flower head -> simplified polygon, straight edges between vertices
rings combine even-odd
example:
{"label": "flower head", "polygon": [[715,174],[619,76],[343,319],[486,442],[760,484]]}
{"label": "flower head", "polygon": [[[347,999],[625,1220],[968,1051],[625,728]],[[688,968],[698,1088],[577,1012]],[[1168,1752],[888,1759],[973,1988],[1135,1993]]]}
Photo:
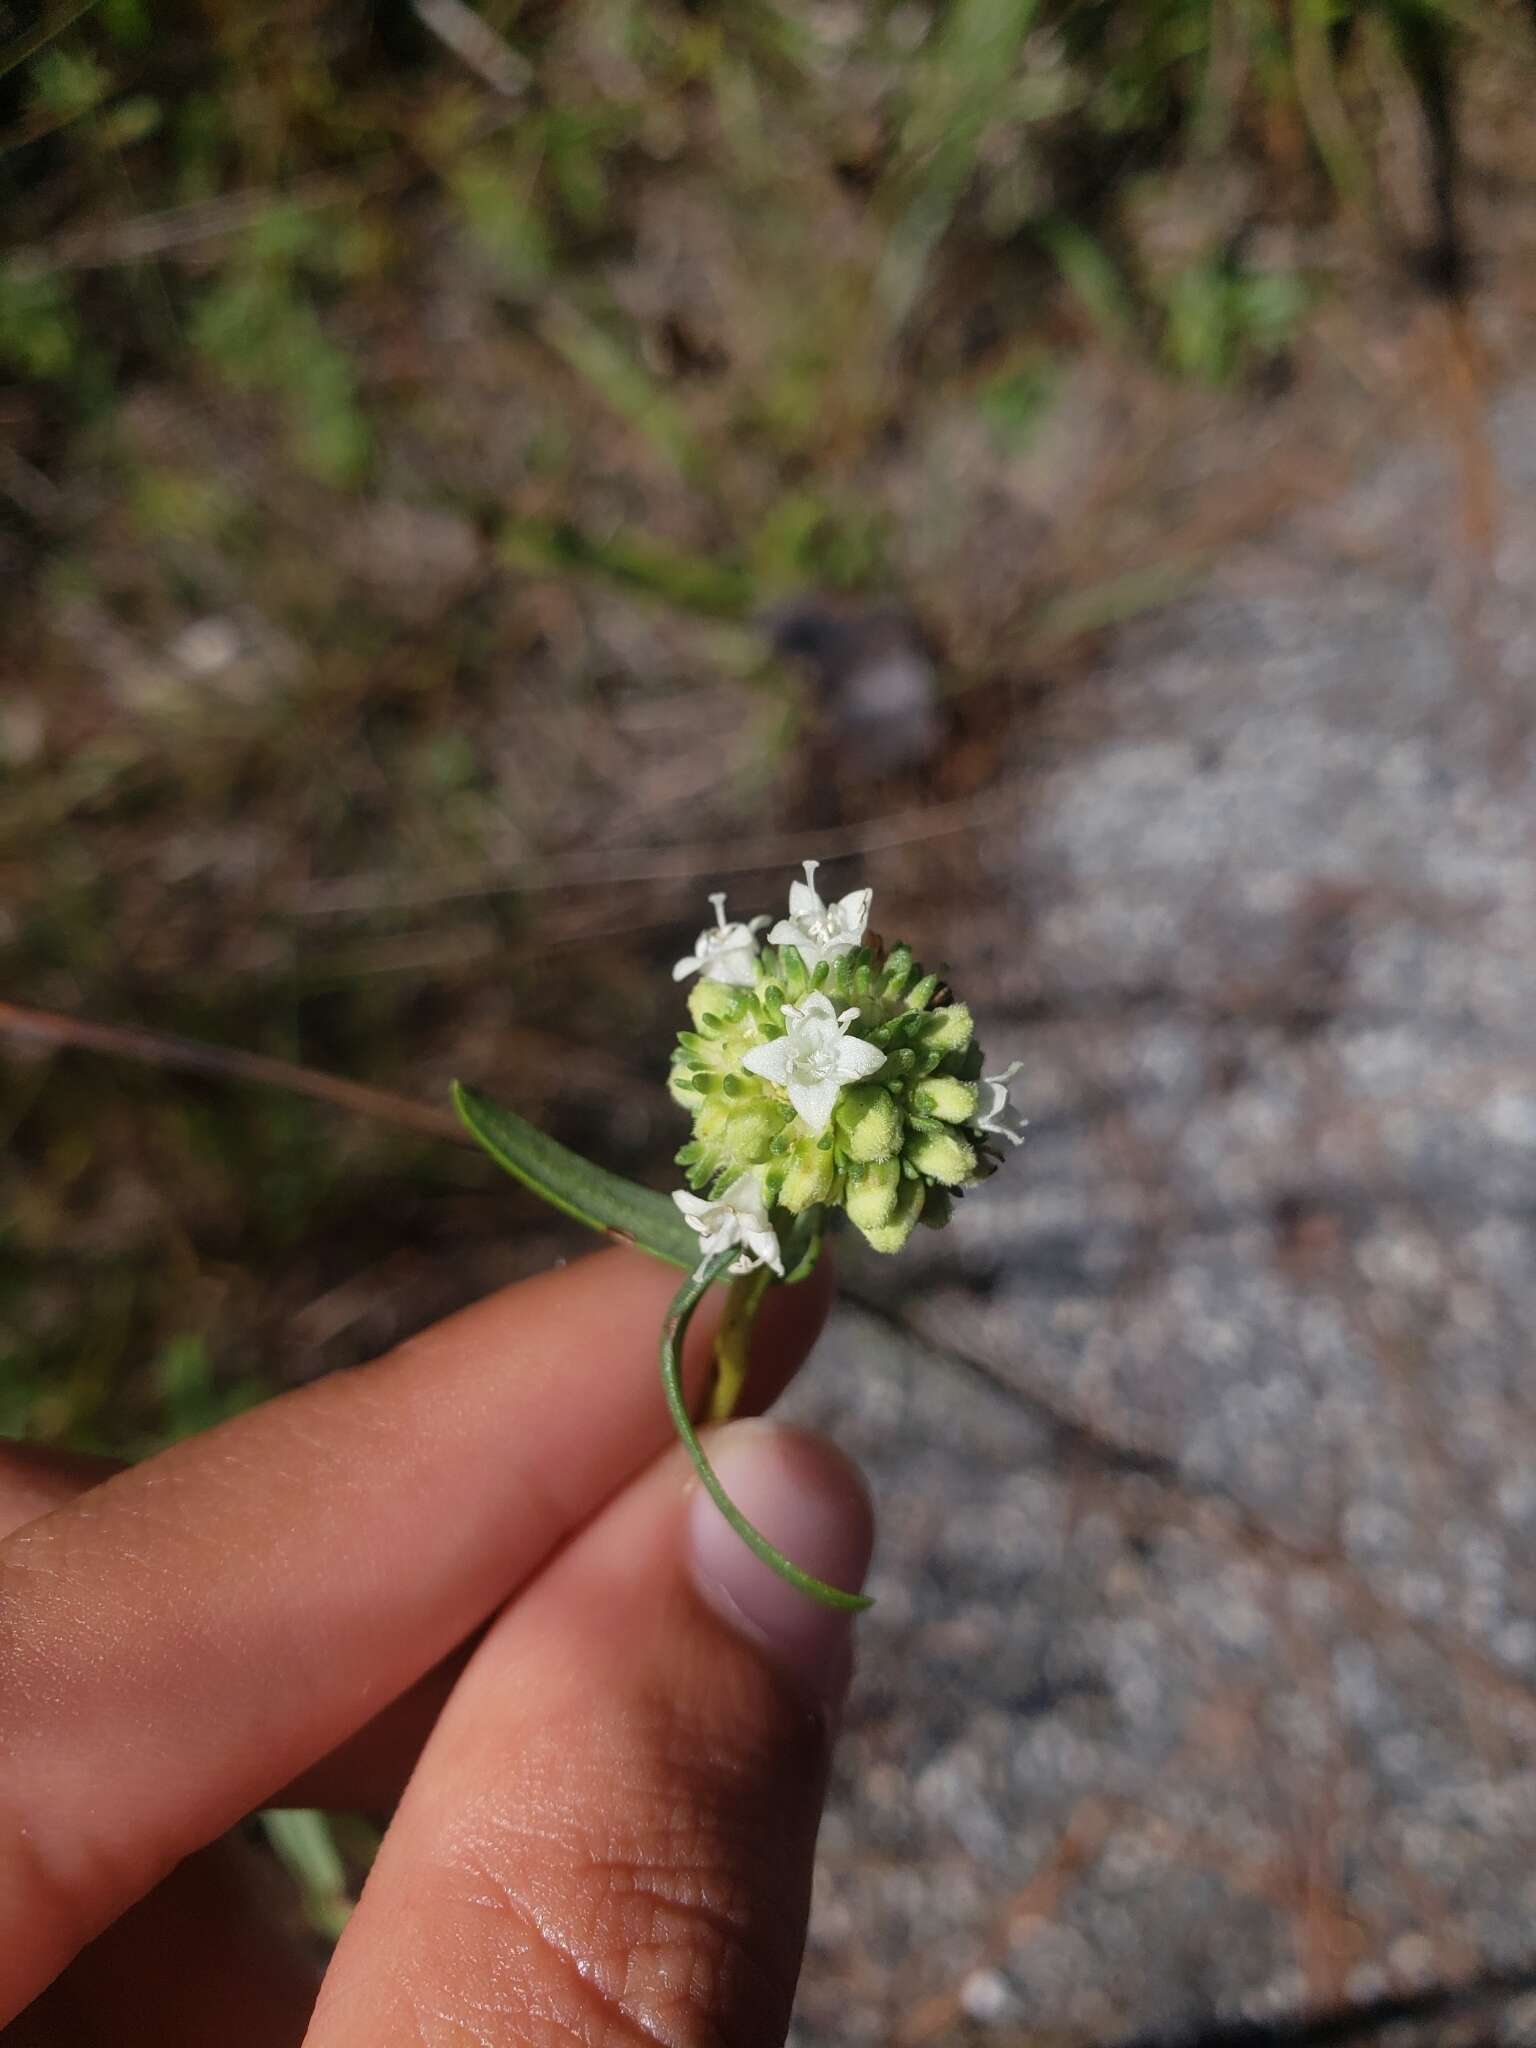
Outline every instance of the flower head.
{"label": "flower head", "polygon": [[701,1262],[698,1274],[716,1257],[738,1244],[744,1249],[727,1270],[737,1277],[765,1264],[783,1278],[782,1255],[778,1238],[768,1217],[761,1171],[752,1169],[738,1177],[717,1200],[705,1200],[687,1191],[675,1191],[672,1197],[689,1225],[701,1238]]}
{"label": "flower head", "polygon": [[850,892],[833,904],[824,903],[815,887],[816,859],[803,862],[806,880],[790,884],[788,918],[777,921],[768,935],[771,945],[795,945],[808,971],[846,955],[862,942],[870,914],[873,891],[867,888]]}
{"label": "flower head", "polygon": [[1002,1137],[1015,1147],[1023,1142],[1027,1121],[1009,1101],[1009,1086],[1023,1063],[1014,1060],[1000,1074],[982,1077],[979,1085],[982,1095],[982,1106],[976,1120],[976,1127],[979,1131]]}
{"label": "flower head", "polygon": [[816,861],[790,891],[790,917],[771,927],[768,946],[758,950],[758,925],[726,925],[723,898],[716,898],[718,928],[701,936],[697,958],[679,964],[678,975],[704,970],[687,997],[692,1028],[681,1030],[671,1066],[669,1090],[691,1119],[692,1133],[676,1155],[694,1194],[676,1199],[711,1251],[742,1245],[746,1259],[771,1264],[772,1234],[766,1214],[842,1211],[875,1250],[895,1252],[919,1224],[942,1227],[957,1196],[997,1171],[999,1150],[1021,1143],[1025,1122],[1007,1099],[1017,1064],[986,1078],[969,1008],[953,998],[942,975],[925,971],[905,944],[888,948],[866,937],[872,891],[856,890],[829,906],[815,890]]}
{"label": "flower head", "polygon": [[725,914],[726,894],[714,893],[709,899],[716,912],[716,924],[700,933],[693,954],[677,962],[673,969],[673,979],[679,981],[694,973],[702,973],[705,978],[730,986],[751,987],[754,982],[758,948],[757,932],[770,921],[766,915],[755,918],[748,924],[727,921]]}
{"label": "flower head", "polygon": [[784,1088],[794,1109],[816,1137],[825,1132],[844,1086],[867,1079],[885,1064],[885,1053],[863,1039],[847,1036],[850,1023],[860,1014],[857,1005],[838,1013],[824,993],[809,994],[800,1005],[786,1004],[783,1010],[785,1034],[743,1055],[743,1068]]}

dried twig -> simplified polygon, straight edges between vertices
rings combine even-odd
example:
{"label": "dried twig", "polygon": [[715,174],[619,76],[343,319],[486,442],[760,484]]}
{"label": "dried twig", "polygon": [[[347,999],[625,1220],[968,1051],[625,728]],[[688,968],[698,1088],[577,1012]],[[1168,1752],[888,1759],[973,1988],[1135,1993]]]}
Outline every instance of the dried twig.
{"label": "dried twig", "polygon": [[86,226],[48,242],[17,249],[6,265],[14,279],[33,279],[67,270],[107,268],[160,256],[246,230],[273,213],[286,209],[317,210],[374,196],[401,182],[402,174],[398,161],[381,158],[371,171],[344,176],[322,173],[293,181],[288,187],[263,187],[136,216],[130,219]]}
{"label": "dried twig", "polygon": [[516,98],[527,88],[532,70],[527,61],[516,53],[480,14],[460,0],[415,0],[415,11],[419,19],[451,51],[497,93],[508,98]]}
{"label": "dried twig", "polygon": [[0,1035],[54,1048],[87,1050],[175,1071],[202,1073],[303,1095],[336,1108],[391,1123],[426,1136],[470,1142],[453,1114],[388,1091],[270,1057],[137,1027],[107,1025],[0,1001]]}
{"label": "dried twig", "polygon": [[[688,844],[670,849],[592,849],[453,875],[413,886],[392,875],[365,875],[311,885],[292,907],[302,916],[344,916],[433,907],[448,902],[508,893],[530,893],[579,888],[694,881],[796,865],[806,852],[806,833],[801,830],[746,839]],[[937,805],[917,806],[851,825],[820,830],[814,835],[816,852],[824,859],[868,854],[975,830],[1016,813],[1031,779],[1020,776],[979,794]]]}

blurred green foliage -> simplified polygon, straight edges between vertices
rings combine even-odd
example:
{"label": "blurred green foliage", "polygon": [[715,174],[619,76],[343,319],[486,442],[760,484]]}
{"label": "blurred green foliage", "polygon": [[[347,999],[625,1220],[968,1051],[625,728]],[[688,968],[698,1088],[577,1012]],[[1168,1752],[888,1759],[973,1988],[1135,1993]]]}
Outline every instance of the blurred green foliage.
{"label": "blurred green foliage", "polygon": [[62,278],[47,275],[33,276],[0,272],[0,360],[20,375],[48,383],[74,379],[80,397],[97,388],[97,380],[89,374],[90,359],[73,296]]}
{"label": "blurred green foliage", "polygon": [[314,1809],[287,1808],[265,1811],[261,1816],[261,1825],[271,1847],[296,1884],[307,1921],[321,1935],[331,1940],[338,1939],[351,1913],[353,1903],[348,1870],[337,1836],[364,1825],[354,1818],[340,1820]]}
{"label": "blurred green foliage", "polygon": [[[1167,597],[1188,567],[1102,551],[1098,529],[1037,560],[1045,464],[1079,466],[1084,363],[1237,405],[1279,386],[1338,289],[1326,229],[1359,223],[1401,247],[1444,221],[1387,222],[1379,165],[1389,106],[1438,163],[1458,63],[1531,64],[1522,0],[868,0],[814,11],[766,0],[484,0],[478,14],[400,0],[101,0],[58,10],[0,49],[0,626],[15,685],[0,693],[0,990],[19,1000],[262,1050],[438,1099],[461,1071],[639,1168],[677,1143],[646,1034],[670,1037],[669,984],[653,970],[672,923],[697,928],[696,889],[574,904],[548,883],[566,853],[736,838],[757,818],[815,816],[797,766],[812,713],[752,628],[763,607],[799,591],[912,595],[965,684],[987,680],[998,620],[1082,633]],[[503,1191],[446,1147],[219,1083],[90,1059],[0,1058],[0,1428],[132,1452],[217,1419],[273,1385],[355,1356],[502,1273]],[[348,1275],[393,1270],[402,1245],[421,1267],[348,1293]],[[591,1021],[585,1067],[562,1035],[574,1005]],[[538,889],[476,889],[490,869],[533,878]]]}
{"label": "blurred green foliage", "polygon": [[190,310],[190,343],[235,390],[266,390],[279,398],[295,461],[320,480],[342,486],[360,481],[366,471],[371,442],[349,356],[323,327],[311,296],[337,280],[342,245],[316,218],[277,204],[242,237],[235,258]]}
{"label": "blurred green foliage", "polygon": [[[0,359],[15,373],[66,388],[87,411],[101,399],[101,353],[112,369],[186,350],[234,390],[270,393],[302,464],[339,486],[363,482],[371,446],[359,371],[338,305],[359,288],[411,277],[414,253],[400,228],[399,204],[431,188],[499,277],[510,304],[542,305],[548,342],[619,416],[636,423],[667,459],[696,474],[704,460],[686,416],[636,353],[618,307],[590,300],[587,260],[632,229],[625,196],[641,167],[705,162],[747,202],[766,177],[797,185],[794,152],[814,153],[866,192],[881,221],[861,339],[906,322],[944,279],[940,251],[953,235],[1053,249],[1099,320],[1118,329],[1139,322],[1172,370],[1222,378],[1282,344],[1303,302],[1293,275],[1243,272],[1223,235],[1164,304],[1124,256],[1118,199],[1135,177],[1189,161],[1237,160],[1270,173],[1263,206],[1304,203],[1286,134],[1304,131],[1319,171],[1352,190],[1367,150],[1350,110],[1350,72],[1367,29],[1380,26],[1412,75],[1464,33],[1506,33],[1506,12],[1432,0],[1301,0],[952,0],[948,5],[865,5],[826,35],[768,0],[713,8],[596,0],[571,8],[488,5],[484,30],[528,84],[515,101],[497,100],[401,0],[372,11],[292,0],[250,10],[190,8],[183,0],[99,0],[1,80],[0,174],[11,245],[0,270]],[[799,363],[765,417],[788,440],[810,428],[829,341],[801,333]],[[545,298],[551,279],[580,287]]]}
{"label": "blurred green foliage", "polygon": [[[459,1073],[630,1173],[670,1159],[680,1135],[659,1077],[676,1022],[666,962],[702,919],[703,875],[668,885],[666,851],[830,818],[813,703],[753,628],[766,606],[797,593],[911,597],[964,688],[1031,654],[1169,600],[1192,568],[1142,545],[1171,522],[1154,491],[1116,555],[1102,520],[1046,540],[1065,476],[1101,502],[1085,382],[1236,409],[1279,389],[1340,284],[1334,224],[1415,258],[1449,233],[1450,95],[1467,53],[1531,73],[1526,0],[862,0],[810,10],[783,0],[403,0],[66,0],[0,53],[0,997],[302,1062],[440,1102]],[[210,1075],[0,1041],[0,1432],[133,1455],[216,1423],[284,1384],[356,1360],[551,1253],[494,1171],[445,1143]],[[359,1822],[293,1812],[264,1819],[318,1929],[334,1935],[373,1842]],[[1430,171],[1419,218],[1392,217],[1379,165],[1392,126],[1417,135]]]}

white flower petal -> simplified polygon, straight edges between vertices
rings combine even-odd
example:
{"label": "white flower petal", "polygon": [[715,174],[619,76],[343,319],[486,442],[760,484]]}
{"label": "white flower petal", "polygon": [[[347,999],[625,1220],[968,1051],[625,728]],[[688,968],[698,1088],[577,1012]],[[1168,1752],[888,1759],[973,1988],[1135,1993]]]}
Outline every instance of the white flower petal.
{"label": "white flower petal", "polygon": [[744,1232],[745,1251],[752,1255],[752,1261],[769,1267],[782,1278],[784,1272],[782,1254],[777,1235],[770,1225],[765,1222],[759,1227],[748,1228]]}
{"label": "white flower petal", "polygon": [[707,963],[706,978],[728,986],[753,987],[756,981],[756,947],[738,946],[722,950]]}
{"label": "white flower petal", "polygon": [[771,926],[769,944],[795,946],[809,971],[824,963],[834,963],[862,941],[872,902],[872,889],[851,891],[832,906],[824,902],[816,889],[814,879],[818,861],[804,862],[807,880],[790,884],[788,917]]}
{"label": "white flower petal", "polygon": [[846,894],[832,907],[831,916],[841,931],[855,943],[862,939],[872,908],[873,889],[868,887]]}
{"label": "white flower petal", "polygon": [[782,1276],[782,1255],[767,1213],[761,1173],[751,1168],[728,1187],[718,1199],[708,1200],[679,1189],[672,1197],[690,1226],[700,1235],[701,1262],[694,1275],[700,1278],[714,1259],[739,1245],[743,1251],[727,1270],[734,1274],[744,1274],[760,1264],[767,1264]]}
{"label": "white flower petal", "polygon": [[1022,1062],[1014,1061],[998,1075],[982,1077],[981,1087],[989,1093],[985,1108],[975,1121],[977,1129],[1002,1138],[1014,1146],[1023,1143],[1028,1121],[1009,1101],[1009,1085],[1022,1066]]}
{"label": "white flower petal", "polygon": [[794,922],[785,920],[776,925],[770,934],[770,943],[778,945],[794,945],[807,971],[812,972],[824,961],[833,961],[851,948],[845,943],[829,943],[819,936],[816,923]]}
{"label": "white flower petal", "polygon": [[815,860],[808,860],[802,863],[805,878],[805,882],[795,881],[790,884],[789,897],[790,918],[797,920],[821,915],[824,907],[815,884],[815,874],[821,862]]}
{"label": "white flower petal", "polygon": [[808,1083],[792,1079],[788,1084],[789,1101],[814,1135],[821,1136],[829,1126],[843,1084],[833,1075],[825,1079]]}
{"label": "white flower petal", "polygon": [[839,1042],[837,1049],[837,1075],[840,1083],[863,1080],[871,1076],[885,1064],[886,1054],[879,1048],[863,1040],[845,1036]]}
{"label": "white flower petal", "polygon": [[792,1057],[791,1040],[786,1036],[752,1049],[742,1056],[741,1064],[747,1070],[780,1086],[786,1086]]}
{"label": "white flower petal", "polygon": [[693,954],[675,964],[672,978],[679,981],[698,971],[706,978],[732,986],[752,986],[755,982],[755,963],[758,950],[757,931],[767,918],[758,918],[747,924],[727,920],[725,913],[726,897],[724,893],[715,893],[709,898],[716,915],[716,923],[699,934]]}
{"label": "white flower petal", "polygon": [[757,1169],[748,1169],[729,1185],[719,1199],[721,1204],[728,1207],[740,1217],[762,1221],[766,1216],[762,1183]]}
{"label": "white flower petal", "polygon": [[818,989],[797,1005],[783,1006],[784,1035],[744,1055],[743,1066],[784,1088],[798,1115],[818,1136],[826,1130],[844,1084],[869,1077],[884,1065],[885,1053],[865,1041],[844,1035],[860,1011],[853,1005],[838,1014],[828,997]]}

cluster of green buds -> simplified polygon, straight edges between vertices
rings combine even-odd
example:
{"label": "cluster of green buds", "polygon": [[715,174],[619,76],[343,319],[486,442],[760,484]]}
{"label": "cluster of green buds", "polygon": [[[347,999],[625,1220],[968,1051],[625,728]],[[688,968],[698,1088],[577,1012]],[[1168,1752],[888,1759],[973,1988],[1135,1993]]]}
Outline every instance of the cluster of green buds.
{"label": "cluster of green buds", "polygon": [[727,920],[724,895],[711,897],[716,919],[673,975],[699,977],[688,997],[693,1029],[681,1032],[670,1074],[671,1093],[693,1119],[693,1134],[677,1155],[691,1187],[673,1198],[699,1237],[705,1262],[739,1246],[732,1270],[742,1274],[759,1265],[782,1271],[774,1211],[842,1210],[877,1251],[897,1252],[919,1223],[938,1228],[950,1219],[953,1198],[997,1170],[1005,1144],[1021,1143],[1025,1123],[1007,1097],[1018,1064],[986,1076],[969,1009],[901,943],[887,950],[868,929],[873,891],[861,889],[828,904],[816,891],[816,861],[805,862],[805,880],[791,884],[789,914],[760,939],[766,916],[744,924]]}

